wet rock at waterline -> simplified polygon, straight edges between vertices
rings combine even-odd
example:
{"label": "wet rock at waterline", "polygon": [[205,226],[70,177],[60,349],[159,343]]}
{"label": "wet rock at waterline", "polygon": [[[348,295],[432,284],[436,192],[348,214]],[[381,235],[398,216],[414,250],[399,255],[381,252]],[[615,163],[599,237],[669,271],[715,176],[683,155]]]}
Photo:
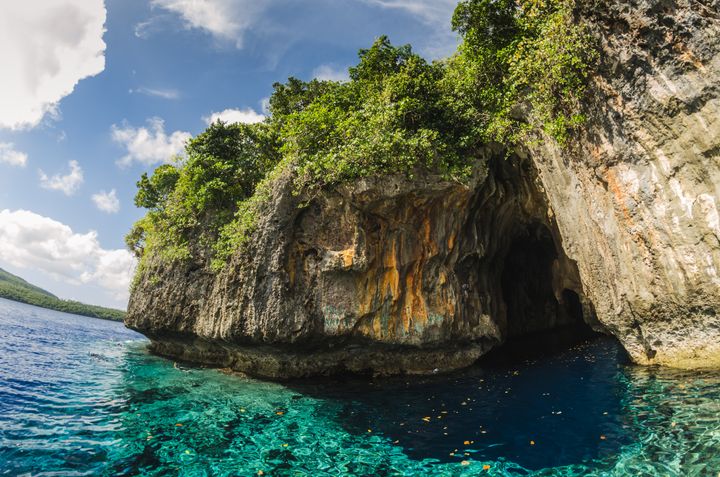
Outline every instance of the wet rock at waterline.
{"label": "wet rock at waterline", "polygon": [[248,247],[237,253],[223,271],[214,274],[205,263],[148,263],[132,296],[126,324],[150,337],[153,349],[160,354],[222,366],[265,377],[283,378],[348,371],[380,373],[425,373],[463,367],[511,337],[581,322],[618,338],[635,362],[691,368],[720,366],[720,216],[717,209],[720,190],[720,20],[717,1],[613,3],[585,13],[601,45],[601,68],[593,79],[592,100],[585,106],[588,123],[569,148],[558,148],[553,141],[511,151],[489,145],[479,153],[472,181],[466,186],[431,175],[394,176],[361,180],[309,196],[295,195],[291,176],[279,177]]}

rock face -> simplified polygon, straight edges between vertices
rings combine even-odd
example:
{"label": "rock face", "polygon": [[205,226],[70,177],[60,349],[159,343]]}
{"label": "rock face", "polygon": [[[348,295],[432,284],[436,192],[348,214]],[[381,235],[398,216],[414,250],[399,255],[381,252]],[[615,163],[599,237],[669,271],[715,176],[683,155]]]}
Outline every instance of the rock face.
{"label": "rock face", "polygon": [[657,364],[688,368],[720,366],[720,224],[718,212],[720,188],[720,2],[714,0],[607,2],[589,21],[596,26],[603,50],[602,74],[596,78],[595,103],[591,108],[590,128],[582,139],[579,152],[571,155],[549,147],[531,152],[547,192],[548,202],[554,211],[566,253],[577,263],[584,292],[594,305],[599,321],[620,340],[634,361],[644,364]]}
{"label": "rock face", "polygon": [[149,264],[131,298],[126,324],[150,337],[155,353],[230,368],[264,377],[285,378],[345,371],[385,373],[423,373],[466,366],[509,337],[584,322],[597,330],[616,335],[635,362],[693,368],[720,366],[720,216],[717,203],[720,192],[720,2],[713,0],[615,2],[583,10],[602,45],[602,64],[594,83],[586,130],[569,149],[560,149],[551,142],[510,153],[491,147],[479,152],[474,175],[469,187],[433,176],[371,178],[304,198],[292,195],[292,177],[279,178],[249,246],[236,254],[226,269],[216,275],[200,263]]}

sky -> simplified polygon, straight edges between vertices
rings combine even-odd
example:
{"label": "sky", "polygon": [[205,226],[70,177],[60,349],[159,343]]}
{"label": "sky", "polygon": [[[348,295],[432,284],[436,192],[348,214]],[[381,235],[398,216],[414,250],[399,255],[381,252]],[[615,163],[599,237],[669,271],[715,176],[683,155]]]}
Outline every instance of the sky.
{"label": "sky", "polygon": [[0,2],[0,57],[3,63],[0,78],[0,266],[66,299],[125,309],[135,261],[124,245],[123,236],[144,213],[132,204],[138,177],[183,152],[184,143],[217,118],[229,122],[262,122],[273,83],[285,81],[289,77],[342,80],[347,78],[347,68],[357,62],[357,50],[369,47],[377,36],[387,35],[394,44],[411,43],[416,51],[431,60],[447,56],[455,50],[458,39],[449,26],[456,0],[27,0]]}

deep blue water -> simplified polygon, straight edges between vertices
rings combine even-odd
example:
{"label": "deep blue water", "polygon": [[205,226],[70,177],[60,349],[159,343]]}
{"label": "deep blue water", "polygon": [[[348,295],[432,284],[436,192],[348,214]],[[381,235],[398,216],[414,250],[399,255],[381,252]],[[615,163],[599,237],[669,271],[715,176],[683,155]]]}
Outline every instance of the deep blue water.
{"label": "deep blue water", "polygon": [[618,346],[610,339],[599,339],[551,356],[509,364],[487,364],[452,376],[382,380],[354,380],[273,384],[179,364],[147,354],[145,339],[115,323],[59,313],[0,299],[0,475],[70,475],[297,476],[474,476],[478,475],[589,476],[717,476],[720,471],[720,372],[695,373],[628,366]]}

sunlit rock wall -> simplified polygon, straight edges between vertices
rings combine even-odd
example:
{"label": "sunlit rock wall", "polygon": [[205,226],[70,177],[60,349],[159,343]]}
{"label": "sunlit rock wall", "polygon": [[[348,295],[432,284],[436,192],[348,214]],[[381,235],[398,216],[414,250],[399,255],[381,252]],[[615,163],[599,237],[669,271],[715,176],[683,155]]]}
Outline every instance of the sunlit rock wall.
{"label": "sunlit rock wall", "polygon": [[595,80],[595,102],[589,107],[590,123],[583,137],[576,142],[574,152],[561,151],[548,145],[530,153],[540,173],[552,209],[555,214],[567,254],[577,262],[585,292],[595,306],[599,319],[620,339],[635,361],[683,367],[720,367],[720,221],[718,211],[720,199],[720,1],[643,1],[635,2],[606,2],[589,16],[602,44],[602,68]]}
{"label": "sunlit rock wall", "polygon": [[686,367],[720,367],[720,30],[720,6],[717,0],[588,2],[579,12],[592,26],[602,49],[600,69],[593,79],[585,129],[565,150],[548,140],[535,147],[508,152],[491,147],[479,152],[473,181],[467,186],[432,175],[367,179],[309,196],[294,196],[291,175],[279,178],[248,247],[237,253],[223,272],[215,275],[204,262],[175,264],[150,263],[132,295],[126,324],[150,336],[153,349],[160,354],[227,367],[265,377],[282,378],[349,371],[382,373],[443,371],[467,365],[511,336],[577,322],[571,298],[580,303],[579,318],[598,330],[616,335],[636,362]]}

